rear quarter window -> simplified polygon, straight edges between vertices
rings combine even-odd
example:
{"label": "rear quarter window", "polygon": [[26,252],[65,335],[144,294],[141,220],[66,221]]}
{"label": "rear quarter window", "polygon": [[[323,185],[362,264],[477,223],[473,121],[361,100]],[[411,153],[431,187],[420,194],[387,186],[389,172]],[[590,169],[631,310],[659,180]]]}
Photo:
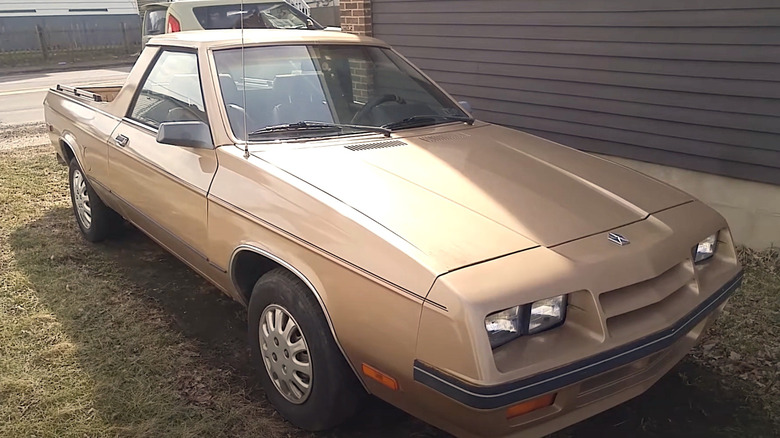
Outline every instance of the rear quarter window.
{"label": "rear quarter window", "polygon": [[143,29],[145,35],[159,35],[165,33],[165,20],[167,12],[167,9],[156,9],[152,10],[149,10],[145,13]]}

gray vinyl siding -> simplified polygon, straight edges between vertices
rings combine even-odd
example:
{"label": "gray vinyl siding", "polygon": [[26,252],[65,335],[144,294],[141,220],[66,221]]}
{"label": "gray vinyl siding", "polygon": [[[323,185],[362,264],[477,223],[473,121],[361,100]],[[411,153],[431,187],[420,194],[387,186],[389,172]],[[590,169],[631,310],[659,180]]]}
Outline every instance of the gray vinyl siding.
{"label": "gray vinyl siding", "polygon": [[514,127],[579,149],[750,180],[780,184],[780,0],[373,0],[374,36],[387,41],[459,99],[469,101],[480,119]]}

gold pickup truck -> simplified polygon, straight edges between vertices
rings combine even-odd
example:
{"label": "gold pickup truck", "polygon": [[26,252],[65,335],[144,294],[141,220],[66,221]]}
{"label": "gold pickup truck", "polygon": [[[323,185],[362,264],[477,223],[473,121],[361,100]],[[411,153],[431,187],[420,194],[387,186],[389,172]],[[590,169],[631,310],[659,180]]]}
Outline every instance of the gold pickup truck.
{"label": "gold pickup truck", "polygon": [[743,278],[729,229],[722,216],[684,192],[624,167],[526,133],[474,120],[466,104],[457,102],[419,70],[380,40],[325,31],[226,30],[173,33],[151,39],[123,87],[52,88],[45,101],[45,115],[58,159],[70,167],[69,180],[76,220],[87,241],[108,238],[123,217],[248,309],[248,342],[269,400],[282,416],[301,428],[323,431],[353,415],[369,393],[457,436],[543,436],[643,393],[691,349]]}

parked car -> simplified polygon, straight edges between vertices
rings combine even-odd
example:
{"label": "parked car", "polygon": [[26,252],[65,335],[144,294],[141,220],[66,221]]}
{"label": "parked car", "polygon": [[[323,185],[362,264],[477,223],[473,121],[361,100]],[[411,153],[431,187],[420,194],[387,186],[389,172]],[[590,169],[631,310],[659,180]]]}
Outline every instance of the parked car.
{"label": "parked car", "polygon": [[357,411],[368,392],[457,436],[543,436],[614,406],[644,392],[687,353],[717,316],[742,279],[729,228],[721,215],[686,193],[630,169],[526,133],[478,121],[428,77],[380,40],[335,32],[248,30],[173,33],[151,39],[123,86],[50,89],[44,102],[45,116],[58,160],[67,166],[75,219],[85,239],[95,242],[110,236],[124,217],[235,300],[247,306],[249,346],[268,398],[285,419],[306,430],[323,430],[339,424]]}
{"label": "parked car", "polygon": [[[143,45],[153,36],[181,31],[226,29],[249,28],[313,29],[320,30],[325,28],[300,10],[283,0],[250,0],[243,2],[235,0],[181,0],[177,1],[146,4],[143,8]],[[336,28],[328,28],[328,30],[339,30]]]}

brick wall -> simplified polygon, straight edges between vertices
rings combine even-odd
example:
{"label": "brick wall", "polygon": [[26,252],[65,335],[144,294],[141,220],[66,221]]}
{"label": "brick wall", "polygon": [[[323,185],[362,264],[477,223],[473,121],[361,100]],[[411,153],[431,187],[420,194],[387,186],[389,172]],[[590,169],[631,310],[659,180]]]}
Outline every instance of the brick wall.
{"label": "brick wall", "polygon": [[341,25],[342,31],[362,35],[372,36],[373,32],[371,0],[341,0],[340,5]]}
{"label": "brick wall", "polygon": [[373,92],[373,73],[369,70],[371,67],[368,62],[351,59],[349,60],[352,79],[353,99],[357,102],[366,103]]}

